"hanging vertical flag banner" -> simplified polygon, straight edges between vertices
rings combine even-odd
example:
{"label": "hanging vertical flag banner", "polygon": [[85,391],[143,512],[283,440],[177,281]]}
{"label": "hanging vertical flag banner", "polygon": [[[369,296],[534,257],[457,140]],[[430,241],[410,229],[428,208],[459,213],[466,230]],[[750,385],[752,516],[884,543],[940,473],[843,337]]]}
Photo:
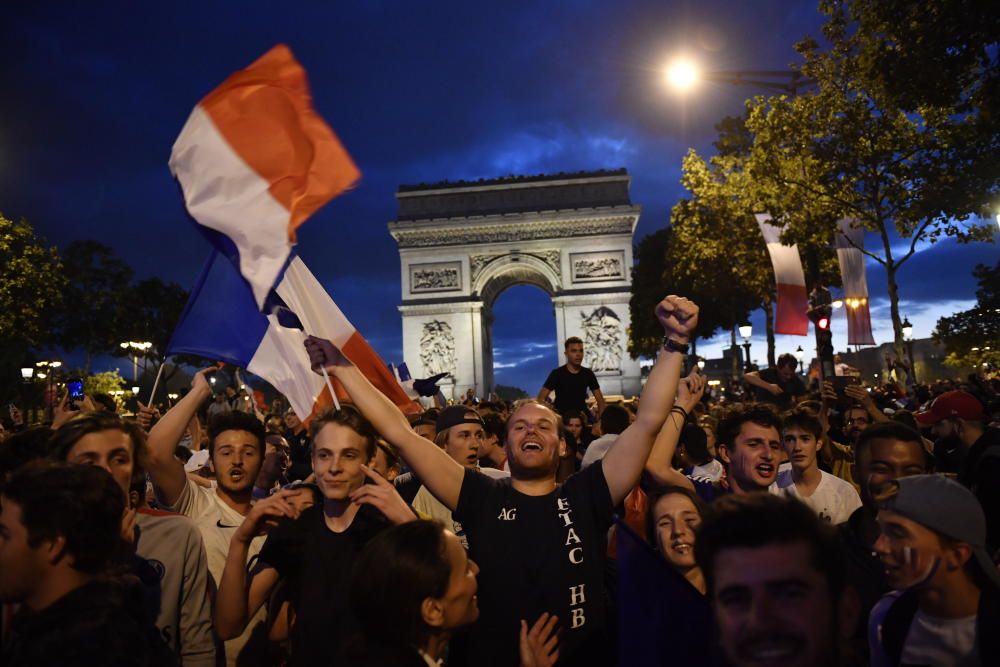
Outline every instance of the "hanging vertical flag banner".
{"label": "hanging vertical flag banner", "polygon": [[[191,295],[166,351],[167,355],[192,354],[222,361],[241,367],[266,380],[287,398],[295,413],[304,421],[329,408],[334,403],[323,378],[313,373],[303,344],[307,333],[328,339],[338,346],[369,380],[405,413],[420,412],[420,406],[410,399],[381,359],[347,319],[298,256],[293,256],[269,299],[270,311],[264,314],[258,309],[250,288],[230,261],[217,251],[213,251]],[[347,397],[337,384],[337,394]]]}
{"label": "hanging vertical flag banner", "polygon": [[332,130],[313,109],[306,74],[286,45],[279,44],[245,69],[233,74],[195,106],[173,147],[168,166],[182,187],[187,210],[217,248],[232,260],[251,287],[258,307],[262,307],[289,257],[295,238],[295,229],[324,204],[351,186],[361,174]]}
{"label": "hanging vertical flag banner", "polygon": [[768,249],[776,279],[777,303],[774,326],[775,333],[791,335],[808,335],[808,298],[803,270],[797,245],[783,245],[780,241],[782,228],[771,224],[772,217],[766,213],[754,214]]}
{"label": "hanging vertical flag banner", "polygon": [[864,257],[862,250],[864,246],[864,228],[860,226],[853,226],[853,218],[844,218],[839,221],[836,235],[836,245],[844,293],[844,302],[848,324],[848,345],[875,345],[872,333]]}

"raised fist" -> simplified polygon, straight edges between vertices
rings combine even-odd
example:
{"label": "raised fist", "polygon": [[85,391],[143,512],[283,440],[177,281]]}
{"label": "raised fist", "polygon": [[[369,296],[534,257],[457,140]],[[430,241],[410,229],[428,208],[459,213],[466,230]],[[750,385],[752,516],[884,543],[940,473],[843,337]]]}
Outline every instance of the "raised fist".
{"label": "raised fist", "polygon": [[663,299],[656,308],[656,315],[664,329],[665,335],[679,343],[684,344],[688,342],[697,325],[699,307],[687,298],[671,295]]}

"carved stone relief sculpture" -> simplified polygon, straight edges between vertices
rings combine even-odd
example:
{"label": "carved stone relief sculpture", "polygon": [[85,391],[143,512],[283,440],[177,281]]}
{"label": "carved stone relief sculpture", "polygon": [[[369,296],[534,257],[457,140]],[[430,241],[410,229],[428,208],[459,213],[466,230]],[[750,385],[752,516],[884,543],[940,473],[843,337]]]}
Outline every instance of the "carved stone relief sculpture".
{"label": "carved stone relief sculpture", "polygon": [[456,374],[457,362],[455,339],[450,325],[444,321],[434,320],[424,323],[420,343],[420,355],[424,370],[428,376],[443,373]]}
{"label": "carved stone relief sculpture", "polygon": [[461,289],[461,283],[460,264],[456,262],[445,264],[421,264],[411,265],[410,293],[430,291],[449,291]]}
{"label": "carved stone relief sculpture", "polygon": [[573,282],[582,282],[620,279],[624,277],[624,254],[620,251],[611,252],[575,253],[570,256]]}
{"label": "carved stone relief sculpture", "polygon": [[620,318],[614,311],[605,306],[601,306],[589,314],[581,311],[581,326],[584,336],[584,348],[585,354],[583,365],[597,372],[620,371],[623,351],[623,339],[624,333]]}

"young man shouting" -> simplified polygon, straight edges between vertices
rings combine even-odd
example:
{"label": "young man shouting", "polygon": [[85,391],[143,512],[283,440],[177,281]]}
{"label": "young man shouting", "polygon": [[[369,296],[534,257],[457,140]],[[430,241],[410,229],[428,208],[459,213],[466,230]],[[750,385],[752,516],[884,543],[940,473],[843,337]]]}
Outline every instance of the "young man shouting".
{"label": "young man shouting", "polygon": [[508,419],[506,445],[511,477],[497,480],[458,464],[442,450],[413,433],[405,417],[330,342],[310,337],[305,343],[314,370],[325,369],[339,380],[363,413],[397,449],[427,487],[460,520],[469,538],[470,557],[480,565],[479,592],[481,614],[464,657],[466,664],[507,666],[516,662],[520,621],[532,624],[544,612],[554,612],[564,629],[559,648],[562,660],[573,665],[611,665],[604,587],[606,539],[614,508],[638,482],[653,443],[671,407],[689,339],[697,323],[698,307],[682,297],[668,296],[655,310],[665,333],[664,346],[644,388],[638,420],[622,433],[603,459],[560,484],[556,484],[562,418],[549,407],[536,401],[522,403]]}

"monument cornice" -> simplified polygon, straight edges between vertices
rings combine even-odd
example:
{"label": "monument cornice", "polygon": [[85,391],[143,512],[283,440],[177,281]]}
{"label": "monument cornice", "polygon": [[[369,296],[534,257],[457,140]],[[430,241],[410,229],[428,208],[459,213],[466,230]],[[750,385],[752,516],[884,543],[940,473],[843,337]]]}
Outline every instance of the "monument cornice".
{"label": "monument cornice", "polygon": [[632,235],[641,212],[640,206],[616,206],[585,210],[532,212],[490,216],[389,222],[390,233],[401,248],[437,247],[481,243],[494,243],[575,238],[589,236],[617,234]]}

